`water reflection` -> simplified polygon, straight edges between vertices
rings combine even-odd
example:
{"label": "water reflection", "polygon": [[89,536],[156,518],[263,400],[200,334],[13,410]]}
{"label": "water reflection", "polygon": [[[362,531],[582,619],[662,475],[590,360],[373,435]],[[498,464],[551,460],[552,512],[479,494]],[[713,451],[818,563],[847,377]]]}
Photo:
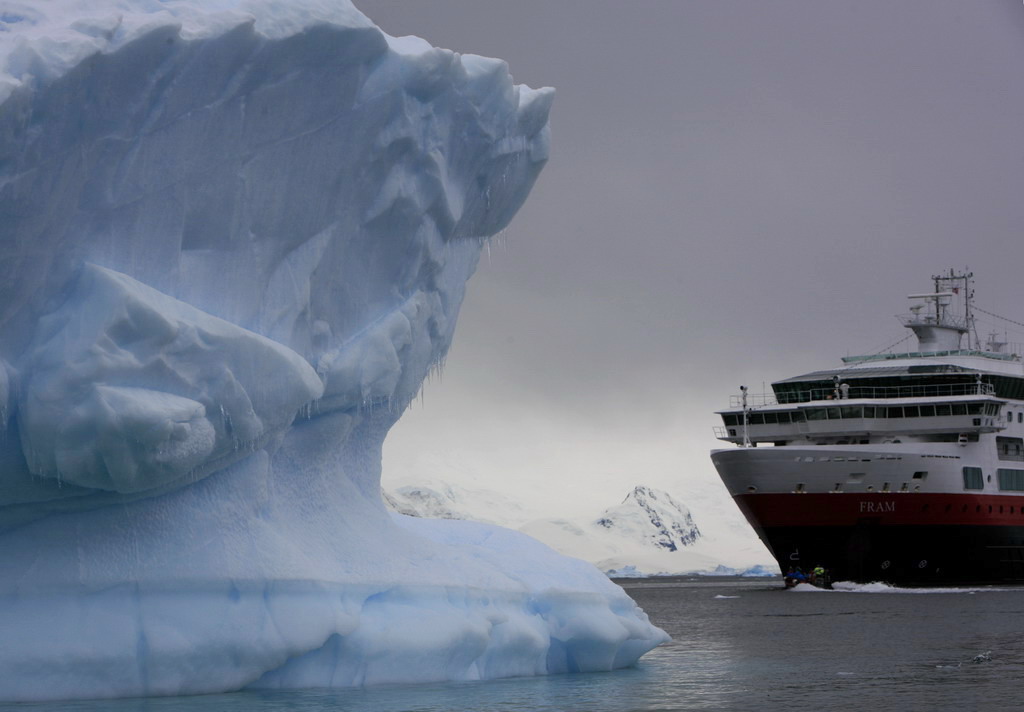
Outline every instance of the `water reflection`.
{"label": "water reflection", "polygon": [[3,712],[255,712],[291,710],[298,712],[482,712],[669,712],[689,710],[799,710],[928,709],[932,710],[1017,709],[1017,683],[1024,659],[1024,591],[999,589],[949,590],[929,595],[908,595],[904,592],[800,594],[763,581],[722,580],[627,583],[627,590],[674,639],[645,656],[636,668],[601,674],[583,674],[464,683],[424,684],[361,689],[252,692],[199,697],[2,706]]}

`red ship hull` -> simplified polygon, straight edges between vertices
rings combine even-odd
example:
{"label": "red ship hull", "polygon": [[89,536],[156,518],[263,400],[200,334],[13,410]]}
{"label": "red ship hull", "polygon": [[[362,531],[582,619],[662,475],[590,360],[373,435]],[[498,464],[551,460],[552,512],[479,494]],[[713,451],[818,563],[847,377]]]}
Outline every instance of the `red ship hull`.
{"label": "red ship hull", "polygon": [[734,499],[784,571],[797,566],[807,571],[820,564],[829,570],[832,580],[881,581],[905,585],[975,584],[1024,582],[1024,497],[1001,495],[887,493],[767,494],[737,495]]}

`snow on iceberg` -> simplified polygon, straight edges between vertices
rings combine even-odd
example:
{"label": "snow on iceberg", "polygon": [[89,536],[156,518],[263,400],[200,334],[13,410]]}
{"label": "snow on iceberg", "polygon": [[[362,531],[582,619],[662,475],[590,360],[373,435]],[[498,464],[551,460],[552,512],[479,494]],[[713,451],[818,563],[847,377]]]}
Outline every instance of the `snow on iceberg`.
{"label": "snow on iceberg", "polygon": [[487,238],[506,226],[527,195],[548,154],[550,90],[515,86],[503,62],[433,48],[420,39],[387,37],[345,0],[40,0],[7,3],[0,17],[0,560],[0,699],[19,700],[200,693],[253,687],[342,686],[385,682],[476,679],[627,666],[666,637],[623,592],[587,563],[567,559],[521,534],[470,522],[416,520],[387,512],[380,496],[381,445],[387,432],[449,349],[464,290]]}

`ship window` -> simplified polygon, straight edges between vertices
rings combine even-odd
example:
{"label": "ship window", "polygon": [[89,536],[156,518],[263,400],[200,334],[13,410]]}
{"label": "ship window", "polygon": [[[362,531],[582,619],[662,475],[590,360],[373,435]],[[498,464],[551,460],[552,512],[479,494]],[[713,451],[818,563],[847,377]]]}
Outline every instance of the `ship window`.
{"label": "ship window", "polygon": [[790,423],[790,412],[781,412],[777,414],[779,424],[786,424]]}
{"label": "ship window", "polygon": [[902,417],[902,407],[889,407],[886,409],[888,418],[897,418]]}
{"label": "ship window", "polygon": [[1018,412],[1018,423],[1021,423],[1024,419],[1024,412]]}
{"label": "ship window", "polygon": [[982,415],[984,408],[984,404],[978,403],[967,404],[969,415]]}
{"label": "ship window", "polygon": [[984,489],[984,481],[981,468],[975,467],[963,467],[963,473],[964,489],[970,489],[979,490]]}
{"label": "ship window", "polygon": [[778,424],[778,418],[777,413],[771,412],[767,412],[763,414],[764,422],[766,424]]}
{"label": "ship window", "polygon": [[826,416],[825,415],[825,408],[810,408],[805,411],[807,420],[810,421],[824,420]]}
{"label": "ship window", "polygon": [[753,425],[757,424],[758,425],[764,424],[764,414],[760,413],[751,413],[749,416],[749,424]]}
{"label": "ship window", "polygon": [[739,415],[735,414],[723,414],[723,421],[725,426],[737,426],[740,424],[739,419]]}
{"label": "ship window", "polygon": [[854,407],[846,406],[841,408],[843,418],[863,418],[863,411],[862,407]]}
{"label": "ship window", "polygon": [[925,417],[931,417],[935,416],[935,405],[923,405],[919,407],[920,412],[920,416]]}
{"label": "ship window", "polygon": [[967,411],[966,404],[961,403],[952,404],[952,413],[954,416],[959,415],[966,415]]}
{"label": "ship window", "polygon": [[1024,461],[1024,439],[1020,438],[997,436],[996,441],[998,458],[1002,460]]}
{"label": "ship window", "polygon": [[1005,491],[1024,491],[1024,470],[1001,468],[997,470],[999,485],[999,489]]}
{"label": "ship window", "polygon": [[829,420],[840,419],[840,408],[836,407],[826,407],[827,417]]}
{"label": "ship window", "polygon": [[919,411],[917,406],[904,406],[904,417],[919,417]]}
{"label": "ship window", "polygon": [[948,404],[938,404],[935,406],[936,412],[936,416],[947,416],[951,415],[951,406]]}
{"label": "ship window", "polygon": [[1007,412],[1007,422],[1012,422],[1013,415],[1012,412]]}
{"label": "ship window", "polygon": [[927,478],[928,472],[926,471],[918,471],[913,473],[912,479],[918,480],[922,480]]}
{"label": "ship window", "polygon": [[803,411],[795,411],[790,414],[791,416],[792,422],[796,423],[805,422],[805,416]]}

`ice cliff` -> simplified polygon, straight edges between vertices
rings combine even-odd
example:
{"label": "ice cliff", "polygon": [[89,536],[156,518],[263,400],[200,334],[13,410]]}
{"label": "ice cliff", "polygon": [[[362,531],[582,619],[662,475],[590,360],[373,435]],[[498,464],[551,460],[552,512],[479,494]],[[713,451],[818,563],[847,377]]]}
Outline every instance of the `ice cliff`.
{"label": "ice cliff", "polygon": [[517,533],[469,522],[417,520],[387,513],[380,496],[381,445],[386,433],[447,353],[464,290],[485,240],[510,222],[547,158],[550,91],[515,86],[503,62],[436,49],[416,38],[389,38],[344,0],[37,0],[5,3],[0,19],[0,644],[0,700],[25,700],[215,692],[250,687],[341,686],[388,682],[486,678],[627,666],[665,638],[627,596],[590,565],[568,559]]}

